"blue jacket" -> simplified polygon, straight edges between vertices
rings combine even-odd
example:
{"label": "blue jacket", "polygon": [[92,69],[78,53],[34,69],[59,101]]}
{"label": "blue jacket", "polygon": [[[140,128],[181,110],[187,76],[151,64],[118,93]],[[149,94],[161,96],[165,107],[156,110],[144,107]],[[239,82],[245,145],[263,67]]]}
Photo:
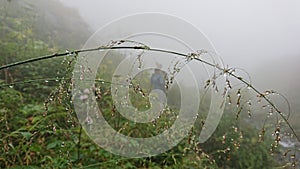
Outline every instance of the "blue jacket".
{"label": "blue jacket", "polygon": [[164,93],[166,89],[165,88],[165,79],[163,74],[161,73],[153,73],[151,79],[151,83],[152,89],[159,89],[163,91]]}

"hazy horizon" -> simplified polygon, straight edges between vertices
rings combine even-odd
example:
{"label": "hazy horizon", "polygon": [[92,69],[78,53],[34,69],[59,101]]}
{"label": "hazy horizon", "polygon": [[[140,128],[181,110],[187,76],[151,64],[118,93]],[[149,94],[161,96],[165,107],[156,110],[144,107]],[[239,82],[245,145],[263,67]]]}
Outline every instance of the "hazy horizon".
{"label": "hazy horizon", "polygon": [[262,90],[272,89],[277,90],[287,96],[294,106],[300,104],[298,92],[300,89],[300,79],[298,73],[300,69],[298,65],[300,61],[300,1],[292,0],[285,1],[275,0],[257,1],[259,0],[245,1],[232,0],[224,2],[216,1],[170,1],[160,1],[156,0],[148,1],[118,1],[114,0],[108,1],[96,1],[88,0],[84,1],[76,0],[59,0],[69,6],[78,9],[81,15],[92,28],[95,31],[108,23],[121,17],[138,13],[149,12],[155,12],[169,14],[183,19],[195,26],[205,34],[213,44],[217,51],[224,61],[230,67],[241,67],[248,71],[252,78],[255,86]]}

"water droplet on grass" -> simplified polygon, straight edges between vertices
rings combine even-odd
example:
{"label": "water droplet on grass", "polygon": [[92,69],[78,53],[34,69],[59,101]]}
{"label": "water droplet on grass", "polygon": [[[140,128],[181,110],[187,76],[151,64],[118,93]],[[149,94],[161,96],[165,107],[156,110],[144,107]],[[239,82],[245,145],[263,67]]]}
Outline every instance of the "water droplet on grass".
{"label": "water droplet on grass", "polygon": [[156,121],[154,122],[152,122],[152,126],[155,127],[157,125]]}
{"label": "water droplet on grass", "polygon": [[55,134],[57,130],[55,126],[53,126],[53,131]]}
{"label": "water droplet on grass", "polygon": [[295,154],[293,154],[289,157],[292,159],[295,159]]}
{"label": "water droplet on grass", "polygon": [[248,117],[251,118],[252,117],[251,110],[249,108],[247,112],[248,113]]}
{"label": "water droplet on grass", "polygon": [[237,92],[237,96],[240,97],[241,95],[241,93],[240,88]]}
{"label": "water droplet on grass", "polygon": [[93,119],[89,116],[87,116],[85,120],[86,124],[90,125],[93,124]]}
{"label": "water droplet on grass", "polygon": [[229,80],[227,78],[226,83],[226,85],[228,89],[231,89],[232,87]]}
{"label": "water droplet on grass", "polygon": [[46,110],[43,114],[44,117],[47,116],[47,112],[48,113]]}
{"label": "water droplet on grass", "polygon": [[70,55],[71,57],[72,53],[70,50],[66,49],[66,54],[67,52],[69,57]]}

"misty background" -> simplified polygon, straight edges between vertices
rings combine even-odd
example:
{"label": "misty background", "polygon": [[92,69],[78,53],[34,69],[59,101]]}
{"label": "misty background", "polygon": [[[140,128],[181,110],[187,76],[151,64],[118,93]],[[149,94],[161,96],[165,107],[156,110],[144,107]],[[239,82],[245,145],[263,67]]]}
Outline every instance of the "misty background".
{"label": "misty background", "polygon": [[300,57],[300,1],[294,0],[280,1],[282,0],[267,0],[263,1],[255,0],[240,1],[236,0],[220,1],[190,1],[168,0],[162,1],[158,0],[144,1],[135,0],[127,1],[122,1],[112,0],[108,1],[80,0],[59,0],[69,6],[78,9],[81,15],[91,27],[92,32],[97,30],[103,26],[121,17],[138,13],[149,12],[155,12],[173,15],[188,21],[204,33],[214,45],[217,51],[224,61],[230,67],[241,67],[248,71],[253,81],[254,86],[263,91],[269,89],[273,89],[287,96],[292,105],[293,116],[298,114],[300,101],[300,97],[299,93],[300,87],[299,69]]}

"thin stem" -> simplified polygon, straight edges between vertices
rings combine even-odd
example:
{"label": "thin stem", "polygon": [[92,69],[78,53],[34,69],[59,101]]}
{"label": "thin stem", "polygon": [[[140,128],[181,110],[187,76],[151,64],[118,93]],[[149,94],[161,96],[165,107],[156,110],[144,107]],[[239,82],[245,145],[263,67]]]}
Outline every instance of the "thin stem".
{"label": "thin stem", "polygon": [[[127,46],[107,47],[103,46],[101,47],[94,48],[79,50],[75,50],[71,52],[58,53],[50,54],[52,55],[47,55],[22,61],[16,62],[9,64],[4,65],[0,67],[0,70],[5,69],[16,66],[29,63],[47,59],[65,56],[70,55],[79,55],[77,54],[82,53],[100,50],[108,50],[127,49],[136,49],[153,51],[166,53],[173,54],[186,57],[189,55],[173,51],[161,49],[150,48],[143,46]],[[200,59],[198,60],[208,65],[215,67],[215,65]]]}
{"label": "thin stem", "polygon": [[[174,51],[162,49],[155,48],[151,48],[147,46],[143,45],[144,46],[101,46],[96,48],[92,48],[79,50],[75,50],[71,52],[59,53],[55,53],[55,54],[43,56],[26,60],[9,64],[1,66],[0,70],[5,69],[19,65],[47,59],[64,56],[70,55],[77,55],[80,53],[90,52],[93,51],[110,50],[125,49],[144,50],[158,52],[172,54],[185,57],[190,57],[190,55]],[[236,75],[231,72],[227,72],[228,74],[246,85],[250,88],[256,93],[269,103],[287,124],[289,128],[290,128],[293,134],[300,143],[300,139],[297,135],[295,131],[290,124],[287,119],[284,115],[275,105],[269,98],[248,82]],[[217,69],[224,72],[226,71],[226,69],[221,67],[220,66],[206,61],[196,57],[195,58],[191,58],[193,59]]]}
{"label": "thin stem", "polygon": [[[12,86],[14,86],[22,84],[38,83],[41,82],[45,83],[52,82],[60,82],[58,81],[65,79],[63,78],[49,78],[45,79],[43,78],[41,79],[35,79],[24,81],[18,81],[6,84],[1,84],[0,87],[1,88]],[[113,84],[112,82],[106,81],[102,79],[96,79],[93,81],[97,82],[111,84]],[[124,85],[126,84],[122,84],[114,83],[114,84],[119,85]]]}
{"label": "thin stem", "polygon": [[289,123],[287,118],[284,115],[275,105],[270,99],[266,97],[266,95],[261,92],[256,88],[252,85],[246,81],[237,76],[232,73],[229,73],[230,75],[239,80],[249,87],[254,91],[261,97],[270,104],[281,117],[284,121],[285,122],[287,123],[288,127],[289,127],[299,143],[300,141],[300,139],[293,128],[292,127],[290,123]]}
{"label": "thin stem", "polygon": [[78,136],[79,138],[77,146],[77,159],[79,162],[80,158],[80,152],[81,144],[80,146],[81,142],[82,128],[81,124],[80,126],[79,135]]}
{"label": "thin stem", "polygon": [[69,55],[69,53],[55,53],[55,54],[43,56],[39,57],[26,60],[13,63],[1,66],[0,69],[0,70],[5,69],[16,66],[24,64],[38,61],[52,58],[64,56]]}

